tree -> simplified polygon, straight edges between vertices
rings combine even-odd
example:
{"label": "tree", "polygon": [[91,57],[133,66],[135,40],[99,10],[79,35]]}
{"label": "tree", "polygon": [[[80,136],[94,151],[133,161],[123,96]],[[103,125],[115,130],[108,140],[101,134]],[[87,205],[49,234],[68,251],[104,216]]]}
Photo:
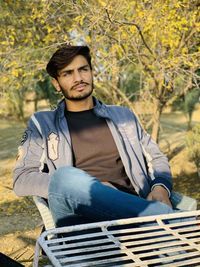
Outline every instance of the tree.
{"label": "tree", "polygon": [[48,75],[45,75],[45,73],[42,75],[43,79],[44,80],[39,80],[39,78],[37,83],[36,84],[35,89],[34,93],[35,91],[34,103],[35,111],[39,110],[38,109],[38,101],[42,99],[44,99],[48,100],[50,106],[56,106],[57,103],[60,97],[58,93],[55,90]]}
{"label": "tree", "polygon": [[[124,69],[128,64],[139,65],[143,75],[143,90],[140,95],[145,94],[153,104],[152,129],[152,137],[158,141],[160,117],[163,111],[164,107],[179,95],[184,94],[194,86],[197,81],[198,77],[195,73],[199,66],[199,32],[200,26],[199,17],[199,7],[196,1],[183,0],[153,1],[148,0],[138,1],[118,1],[114,0],[106,1],[100,0],[98,1],[80,1],[76,4],[74,4],[80,15],[75,19],[74,29],[84,35],[88,43],[92,46],[94,54],[98,56],[97,62],[104,66],[98,69],[104,74],[98,79],[103,80],[106,73],[108,79],[107,88],[110,82],[115,85],[113,87],[119,89],[119,80],[122,78]],[[78,21],[79,27],[76,26]]]}
{"label": "tree", "polygon": [[181,111],[187,116],[188,122],[188,127],[187,125],[188,130],[191,130],[192,126],[192,116],[195,110],[196,104],[200,102],[200,91],[198,88],[194,88],[187,92],[186,95],[182,95],[175,100],[172,104],[172,109]]}
{"label": "tree", "polygon": [[188,149],[188,153],[189,159],[193,161],[195,163],[197,170],[197,172],[200,179],[200,125],[198,124],[199,125],[195,125],[192,129],[187,135],[186,144]]}
{"label": "tree", "polygon": [[200,90],[198,89],[194,89],[190,91],[189,91],[187,95],[186,93],[184,104],[184,110],[188,117],[188,130],[190,130],[192,126],[191,125],[193,112],[194,112],[196,104],[199,102],[200,102]]}
{"label": "tree", "polygon": [[[39,81],[35,80],[35,73],[44,70],[47,59],[59,44],[69,41],[73,44],[87,43],[91,48],[95,75],[96,94],[109,103],[124,104],[134,109],[134,105],[130,100],[135,88],[130,93],[130,85],[128,92],[123,89],[126,84],[127,75],[131,76],[130,68],[135,73],[140,72],[139,92],[140,98],[153,105],[152,124],[152,135],[154,139],[158,140],[159,133],[160,117],[165,106],[170,103],[177,97],[184,94],[193,87],[198,85],[196,71],[199,67],[199,34],[200,24],[199,7],[197,2],[193,0],[144,0],[140,1],[130,0],[121,1],[117,0],[63,0],[51,1],[43,0],[32,1],[18,0],[3,1],[1,8],[0,22],[7,24],[0,34],[2,49],[1,60],[2,58],[1,89],[3,93],[12,90],[21,90],[21,88],[30,88],[35,91],[35,84]],[[24,9],[20,8],[24,2]],[[133,80],[128,76],[129,81]]]}
{"label": "tree", "polygon": [[[35,91],[38,93],[37,89],[39,82],[42,82],[45,78],[43,74],[47,59],[52,52],[60,44],[68,40],[68,29],[71,24],[71,14],[67,13],[64,14],[67,5],[72,3],[68,1],[64,4],[58,1],[49,1],[37,0],[33,1],[17,0],[18,1],[10,0],[8,1],[1,1],[0,10],[0,24],[3,25],[0,33],[1,51],[0,55],[1,63],[1,74],[0,72],[1,83],[0,88],[1,96],[8,100],[9,104],[10,110],[18,110],[21,112],[16,114],[18,118],[22,119],[24,117],[23,110],[24,99],[26,92]],[[62,14],[60,14],[60,9],[64,8]]]}

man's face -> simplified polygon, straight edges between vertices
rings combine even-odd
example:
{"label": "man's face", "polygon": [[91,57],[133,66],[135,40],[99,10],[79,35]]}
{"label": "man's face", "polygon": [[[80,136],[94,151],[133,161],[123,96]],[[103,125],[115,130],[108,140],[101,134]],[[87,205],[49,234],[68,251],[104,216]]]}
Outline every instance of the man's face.
{"label": "man's face", "polygon": [[73,101],[77,101],[85,99],[91,95],[93,90],[93,78],[92,71],[85,57],[81,55],[77,55],[70,64],[58,72],[58,76],[56,81],[54,78],[53,83],[57,91],[61,91],[66,99]]}

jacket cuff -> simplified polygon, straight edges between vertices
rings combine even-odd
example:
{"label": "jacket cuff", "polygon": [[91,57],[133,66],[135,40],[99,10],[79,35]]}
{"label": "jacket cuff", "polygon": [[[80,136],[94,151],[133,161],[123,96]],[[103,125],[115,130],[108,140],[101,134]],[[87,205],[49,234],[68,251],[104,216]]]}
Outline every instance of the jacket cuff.
{"label": "jacket cuff", "polygon": [[156,178],[153,182],[152,180],[151,187],[151,192],[155,186],[162,186],[167,190],[169,197],[171,196],[172,186],[171,182],[165,179],[161,178]]}

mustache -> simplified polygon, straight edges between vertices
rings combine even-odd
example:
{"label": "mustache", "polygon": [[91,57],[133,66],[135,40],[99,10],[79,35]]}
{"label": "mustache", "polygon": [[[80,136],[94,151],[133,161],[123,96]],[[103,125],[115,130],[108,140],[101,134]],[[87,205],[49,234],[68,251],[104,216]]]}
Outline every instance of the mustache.
{"label": "mustache", "polygon": [[80,82],[71,87],[71,90],[75,89],[77,86],[82,85],[89,85],[89,83],[85,82]]}

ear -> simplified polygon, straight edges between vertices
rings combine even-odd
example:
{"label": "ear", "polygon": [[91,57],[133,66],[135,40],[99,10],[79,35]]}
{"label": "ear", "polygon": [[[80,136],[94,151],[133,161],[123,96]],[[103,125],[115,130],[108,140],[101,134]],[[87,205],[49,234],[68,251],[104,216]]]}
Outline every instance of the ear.
{"label": "ear", "polygon": [[51,81],[53,85],[56,90],[56,91],[60,92],[61,90],[60,86],[58,82],[54,77]]}

